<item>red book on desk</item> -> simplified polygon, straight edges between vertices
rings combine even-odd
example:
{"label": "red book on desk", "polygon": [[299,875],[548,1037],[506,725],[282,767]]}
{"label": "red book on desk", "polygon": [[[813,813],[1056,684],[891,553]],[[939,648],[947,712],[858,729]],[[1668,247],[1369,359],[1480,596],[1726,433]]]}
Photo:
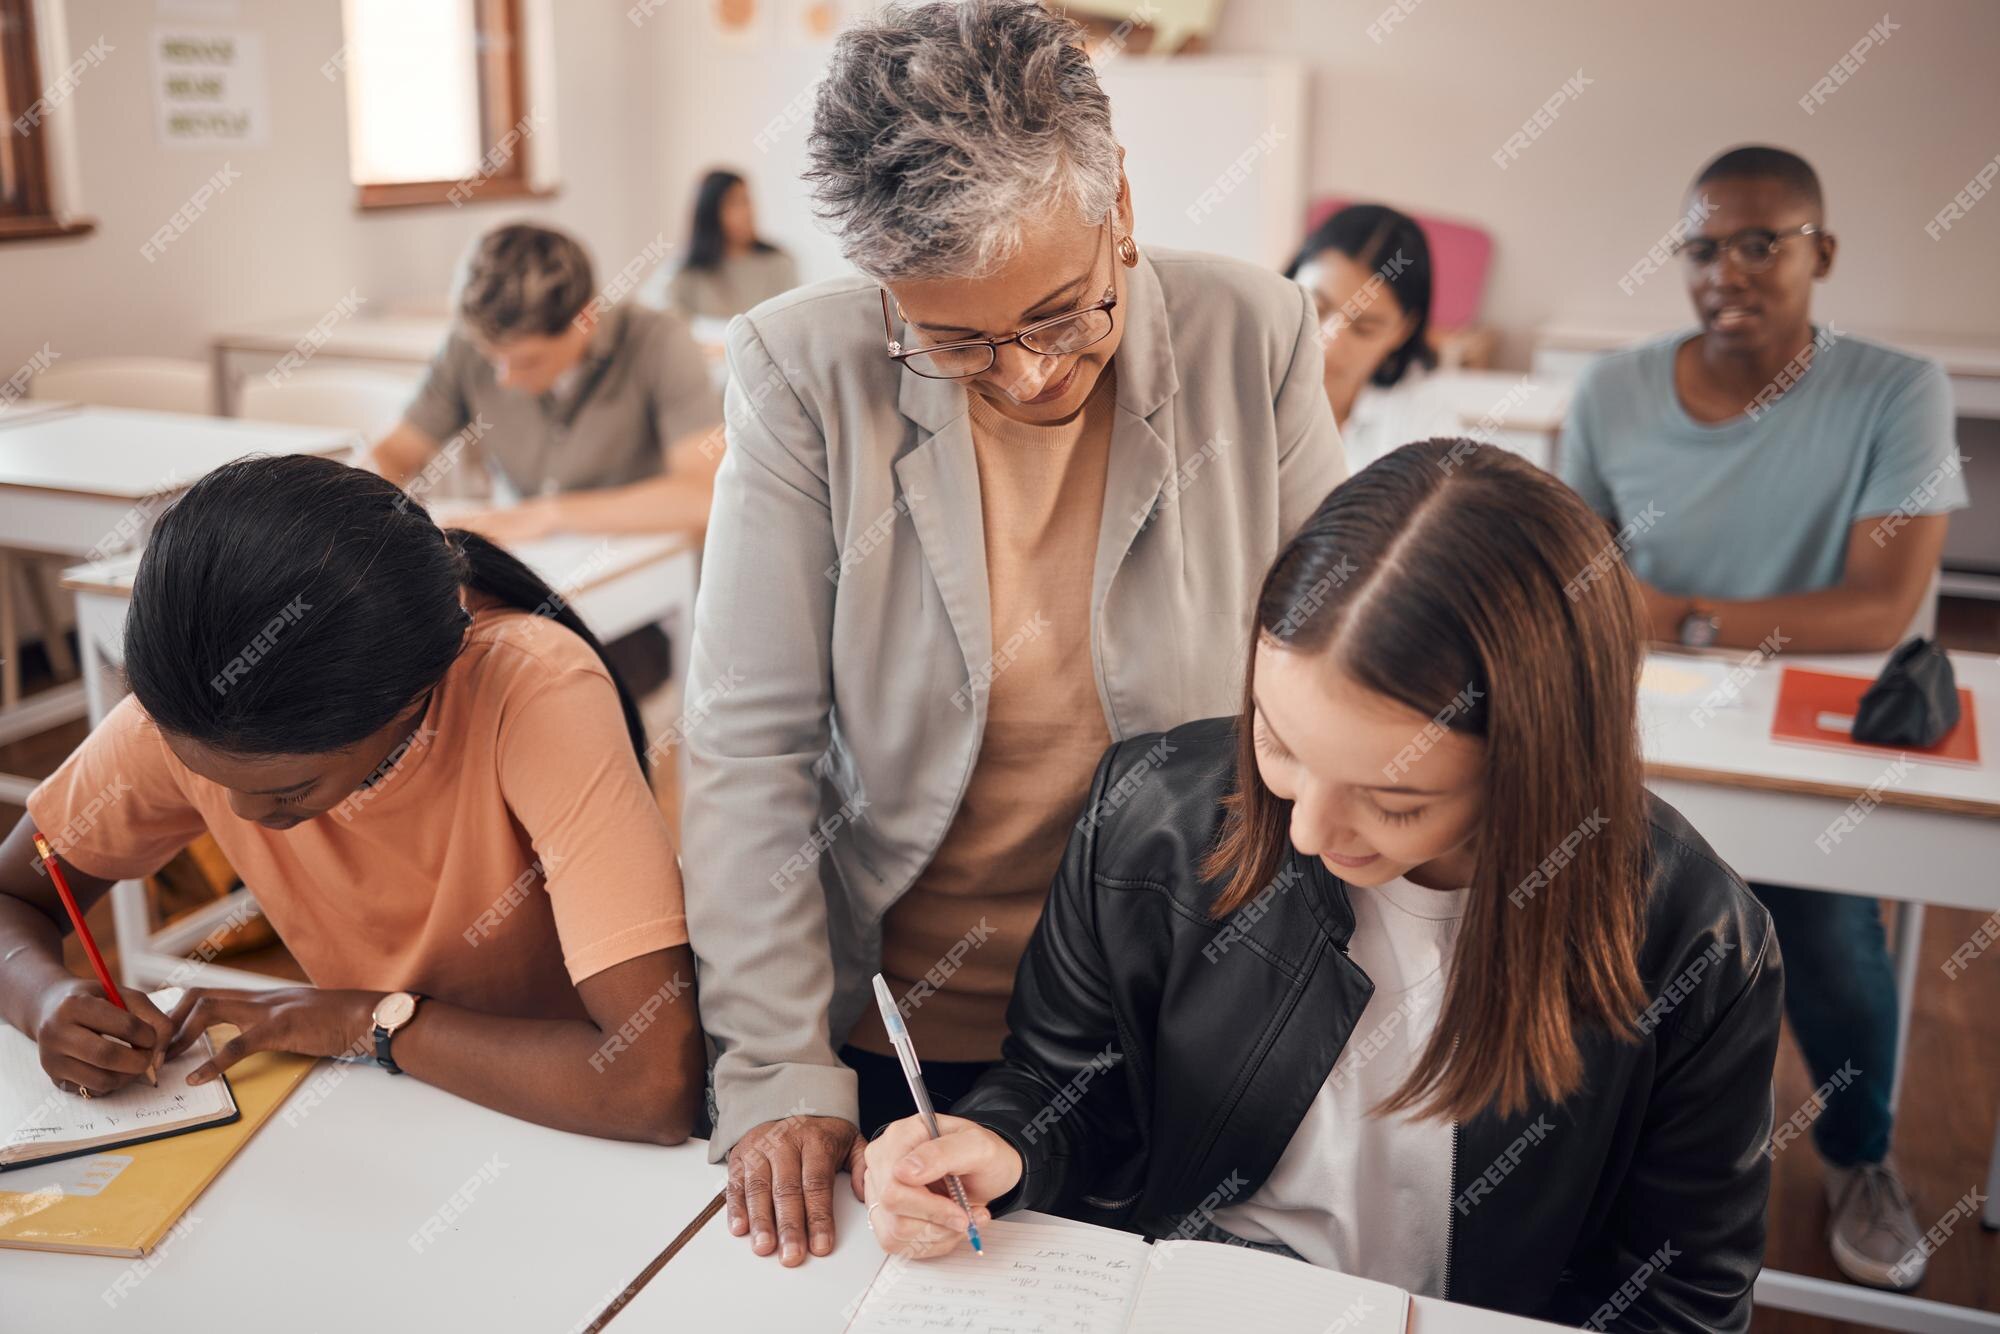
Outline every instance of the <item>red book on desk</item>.
{"label": "red book on desk", "polygon": [[1960,722],[1937,743],[1929,747],[1882,746],[1854,740],[1848,730],[1872,678],[1784,666],[1771,732],[1774,740],[1835,747],[1863,752],[1908,753],[1950,763],[1977,766],[1980,762],[1972,692],[1959,686]]}

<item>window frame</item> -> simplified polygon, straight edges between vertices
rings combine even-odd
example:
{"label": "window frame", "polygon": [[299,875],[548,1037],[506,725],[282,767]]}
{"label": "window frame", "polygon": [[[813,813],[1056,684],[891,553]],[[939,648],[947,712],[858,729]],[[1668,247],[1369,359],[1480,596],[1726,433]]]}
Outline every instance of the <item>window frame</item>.
{"label": "window frame", "polygon": [[[481,151],[479,161],[484,163],[524,116],[528,100],[522,0],[473,0],[478,73]],[[535,185],[530,169],[528,141],[524,136],[494,172],[448,180],[355,185],[357,210],[365,213],[377,210],[554,197],[555,188]],[[469,193],[462,189],[470,180],[478,183]]]}
{"label": "window frame", "polygon": [[49,128],[58,108],[48,108],[26,132],[17,129],[16,123],[49,94],[41,75],[41,52],[35,0],[0,0],[0,114],[6,118],[0,125],[0,151],[9,160],[20,183],[18,202],[0,194],[0,242],[84,236],[95,229],[94,221],[84,218],[66,218],[59,209],[55,174],[56,162],[48,141]]}

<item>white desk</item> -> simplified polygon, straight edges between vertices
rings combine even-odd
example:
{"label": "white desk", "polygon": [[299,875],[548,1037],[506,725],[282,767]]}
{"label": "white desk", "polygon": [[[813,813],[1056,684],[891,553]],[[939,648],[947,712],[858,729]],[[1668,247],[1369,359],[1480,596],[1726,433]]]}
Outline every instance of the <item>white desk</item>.
{"label": "white desk", "polygon": [[[836,1246],[831,1256],[809,1258],[799,1267],[787,1270],[773,1257],[756,1257],[747,1238],[732,1236],[720,1212],[607,1325],[610,1334],[643,1334],[647,1331],[728,1331],[732,1334],[840,1334],[849,1313],[873,1280],[885,1256],[866,1227],[865,1212],[843,1174],[835,1186]],[[1546,1334],[1561,1327],[1419,1296],[1412,1303],[1409,1334]],[[1020,1220],[1059,1224],[1069,1221],[1030,1211],[1012,1216]],[[722,1170],[711,1167],[711,1194],[723,1188]]]}
{"label": "white desk", "polygon": [[[540,1127],[484,1109],[407,1077],[322,1063],[202,1195],[114,1307],[101,1295],[138,1261],[0,1249],[0,1327],[10,1331],[146,1331],[150,1334],[221,1334],[257,1330],[389,1334],[446,1330],[577,1334],[669,1243],[712,1195],[714,1172],[699,1141],[672,1148],[595,1139]],[[443,1230],[421,1231],[484,1166],[487,1172]],[[314,1081],[330,1073],[346,1075],[313,1104]]]}
{"label": "white desk", "polygon": [[322,341],[315,328],[326,314],[251,323],[218,332],[211,341],[217,405],[223,414],[233,416],[246,363],[274,362],[304,345],[314,361],[406,368],[427,366],[444,342],[452,321],[442,313],[359,313],[329,325]]}
{"label": "white desk", "polygon": [[[1895,753],[1860,753],[1773,741],[1769,736],[1783,664],[1873,678],[1886,655],[1792,657],[1782,653],[1741,679],[1733,703],[1696,720],[1710,694],[1706,690],[1677,701],[1642,696],[1642,721],[1650,787],[1682,813],[1726,861],[1747,879],[1882,898],[1896,903],[1899,1013],[1897,1090],[1918,971],[1923,904],[2000,912],[2000,711],[2000,660],[1978,655],[1952,654],[1958,684],[1972,690],[1983,763],[1977,769],[1914,758],[1908,773],[1891,777]],[[1761,1303],[1909,1331],[2000,1330],[2000,1315],[1768,1270],[1757,1285]],[[1873,809],[1836,833],[1830,829],[1858,797],[1886,778]],[[1985,1190],[2000,1197],[2000,1128]],[[1749,650],[1723,650],[1703,658],[1732,666],[1756,656]],[[2000,1201],[1988,1201],[1985,1222],[2000,1227]],[[1655,654],[1665,663],[1686,661],[1680,654]]]}
{"label": "white desk", "polygon": [[[213,468],[252,453],[342,455],[358,442],[352,433],[339,430],[225,420],[181,414],[63,405],[0,416],[0,548],[35,556],[93,559],[140,541],[157,513],[177,494]],[[0,710],[0,744],[40,732],[86,713],[85,688],[67,684]],[[22,802],[35,784],[24,776],[0,775],[0,800]],[[0,590],[9,612],[12,597]]]}
{"label": "white desk", "polygon": [[1549,470],[1554,470],[1557,441],[1575,387],[1575,375],[1545,372],[1528,375],[1505,371],[1458,369],[1438,371],[1425,382],[1427,391],[1438,394],[1457,416],[1457,433],[1497,444]]}
{"label": "white desk", "polygon": [[[667,621],[691,629],[697,552],[692,539],[681,535],[644,534],[611,536],[565,535],[519,545],[513,549],[606,643],[646,624]],[[285,985],[284,980],[205,961],[190,980],[187,958],[217,926],[257,911],[248,891],[239,891],[154,932],[141,883],[127,880],[113,887],[112,901],[123,981],[148,988],[167,984],[260,987]],[[92,726],[98,724],[125,691],[111,671],[122,664],[123,630],[140,553],[132,553],[65,571],[62,585],[75,593],[84,693]]]}

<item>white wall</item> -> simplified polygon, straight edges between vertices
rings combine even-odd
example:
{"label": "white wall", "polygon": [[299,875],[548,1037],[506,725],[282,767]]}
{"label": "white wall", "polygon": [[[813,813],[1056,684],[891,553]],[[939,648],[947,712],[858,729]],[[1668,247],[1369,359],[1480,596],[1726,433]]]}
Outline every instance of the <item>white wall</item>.
{"label": "white wall", "polygon": [[[1672,272],[1622,293],[1617,282],[1678,216],[1685,182],[1717,150],[1746,141],[1769,141],[1804,154],[1821,171],[1842,250],[1820,306],[1841,328],[1988,338],[2000,336],[2000,202],[1989,203],[1934,242],[1923,227],[2000,147],[2000,5],[1987,0],[1941,0],[1889,11],[1899,26],[1811,116],[1797,102],[1883,14],[1883,0],[1687,0],[1675,5],[1606,4],[1599,0],[1422,0],[1378,43],[1367,34],[1389,0],[1226,0],[1212,50],[1302,61],[1309,76],[1305,137],[1309,191],[1371,198],[1483,224],[1496,238],[1485,319],[1503,330],[1503,357],[1525,366],[1530,329],[1548,320],[1668,328],[1686,319],[1686,300]],[[680,210],[688,174],[713,161],[734,161],[751,174],[769,230],[804,250],[810,277],[843,268],[833,248],[813,232],[797,180],[807,125],[787,121],[786,108],[819,75],[824,47],[741,49],[719,42],[701,25],[684,21],[666,50],[665,205]],[[1579,67],[1592,82],[1505,171],[1490,156]],[[1142,242],[1149,213],[1179,212],[1191,201],[1137,199]],[[1193,128],[1204,110],[1191,104],[1183,112]]]}
{"label": "white wall", "polygon": [[[217,151],[162,148],[155,139],[149,42],[157,10],[144,0],[65,0],[70,49],[79,54],[102,36],[112,52],[80,77],[71,100],[82,210],[99,225],[85,238],[0,244],[0,381],[47,343],[61,356],[140,353],[202,357],[211,332],[229,323],[296,316],[317,318],[354,288],[376,305],[442,305],[454,263],[472,236],[502,221],[529,217],[573,230],[590,246],[601,270],[614,271],[647,245],[668,220],[654,212],[659,196],[654,167],[660,131],[657,38],[638,39],[621,6],[598,0],[567,0],[554,6],[556,114],[563,182],[557,198],[359,213],[347,172],[344,80],[323,78],[320,67],[342,47],[337,0],[230,0],[236,16],[217,26],[262,33],[272,111],[268,147]],[[225,162],[239,174],[189,230],[149,263],[139,248]],[[174,27],[204,26],[169,16]]]}
{"label": "white wall", "polygon": [[[1529,330],[1548,319],[1668,327],[1685,318],[1685,300],[1670,273],[1624,296],[1617,281],[1676,217],[1685,180],[1715,150],[1764,139],[1800,150],[1822,170],[1842,251],[1819,308],[1843,328],[1991,338],[2000,334],[2000,203],[1987,202],[1936,242],[1923,226],[2000,147],[2000,3],[1938,0],[1890,14],[1901,27],[1810,117],[1796,101],[1882,14],[1883,0],[1688,0],[1669,6],[1542,0],[1528,6],[1472,0],[1422,0],[1380,44],[1367,35],[1387,0],[1227,0],[1214,49],[1299,60],[1309,72],[1304,144],[1309,190],[1363,196],[1482,223],[1497,241],[1486,318],[1505,332],[1504,358],[1525,365]],[[811,218],[802,183],[812,87],[830,48],[803,36],[800,0],[764,0],[775,12],[756,45],[717,39],[693,0],[669,0],[635,27],[626,0],[556,0],[554,41],[564,185],[555,201],[357,215],[346,175],[343,88],[318,72],[341,43],[335,0],[225,0],[266,42],[274,110],[270,147],[224,154],[161,149],[154,143],[147,42],[156,7],[141,0],[66,0],[73,50],[103,35],[117,51],[83,78],[74,97],[84,202],[101,226],[85,239],[0,245],[0,373],[48,342],[67,356],[119,351],[198,355],[221,324],[324,311],[354,286],[377,302],[441,302],[454,258],[478,229],[521,215],[574,229],[611,271],[659,233],[681,237],[694,178],[709,165],[732,164],[750,177],[766,234],[793,250],[809,280],[847,267]],[[243,175],[155,265],[138,247],[227,157]],[[1506,171],[1489,156],[1578,67],[1594,81]],[[1141,241],[1148,210],[1180,210],[1190,201],[1139,199]]]}
{"label": "white wall", "polygon": [[[2000,147],[2000,5],[1978,0],[1887,6],[1883,0],[1689,0],[1667,5],[1558,0],[1499,5],[1478,0],[1423,0],[1378,43],[1367,33],[1391,0],[1227,0],[1215,50],[1284,54],[1310,65],[1309,183],[1314,192],[1366,196],[1487,226],[1497,242],[1485,311],[1506,332],[1509,358],[1524,365],[1526,330],[1548,319],[1668,328],[1687,320],[1687,300],[1675,273],[1642,284],[1628,297],[1617,283],[1681,212],[1687,180],[1721,148],[1766,141],[1803,154],[1820,173],[1841,251],[1817,307],[1843,329],[2000,337],[2000,203],[1989,202],[1934,242],[1923,227]],[[1505,171],[1490,157],[1579,67],[1592,82]],[[1797,102],[1885,13],[1900,26],[1809,116]]]}

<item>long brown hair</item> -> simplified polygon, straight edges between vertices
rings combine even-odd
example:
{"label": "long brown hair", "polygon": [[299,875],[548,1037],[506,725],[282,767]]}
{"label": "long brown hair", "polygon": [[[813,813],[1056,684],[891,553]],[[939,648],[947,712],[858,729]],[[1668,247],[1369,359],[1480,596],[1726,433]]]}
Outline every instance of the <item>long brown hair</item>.
{"label": "long brown hair", "polygon": [[[1595,1026],[1626,1038],[1647,1001],[1636,962],[1646,894],[1648,834],[1636,713],[1643,624],[1639,594],[1606,527],[1576,494],[1541,469],[1500,449],[1466,440],[1435,439],[1398,448],[1333,491],[1277,556],[1260,589],[1255,641],[1286,651],[1329,655],[1357,683],[1485,742],[1484,817],[1475,839],[1475,873],[1437,1027],[1409,1079],[1376,1110],[1465,1119],[1484,1111],[1513,1115],[1537,1095],[1558,1102],[1580,1087],[1579,1028]],[[1289,850],[1290,805],[1263,785],[1254,752],[1254,642],[1239,724],[1236,788],[1204,873],[1227,883],[1213,906],[1217,917],[1236,911],[1271,881]]]}

